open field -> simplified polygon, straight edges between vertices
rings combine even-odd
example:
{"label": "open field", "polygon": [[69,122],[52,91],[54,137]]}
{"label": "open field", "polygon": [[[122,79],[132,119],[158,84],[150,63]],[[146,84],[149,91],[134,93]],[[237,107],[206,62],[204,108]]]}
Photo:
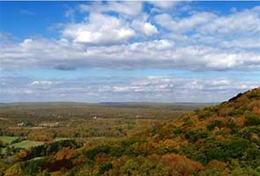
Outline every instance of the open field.
{"label": "open field", "polygon": [[10,144],[14,141],[18,139],[20,137],[17,137],[13,136],[15,137],[11,136],[0,136],[0,141],[4,142],[2,143]]}
{"label": "open field", "polygon": [[10,145],[16,148],[22,148],[27,149],[31,147],[38,146],[44,144],[44,142],[35,141],[25,140],[18,143],[14,143],[16,144]]}

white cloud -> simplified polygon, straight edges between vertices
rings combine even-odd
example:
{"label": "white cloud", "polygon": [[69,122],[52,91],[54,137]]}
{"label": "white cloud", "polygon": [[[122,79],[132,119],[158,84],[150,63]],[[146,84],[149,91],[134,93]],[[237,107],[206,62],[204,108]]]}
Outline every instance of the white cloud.
{"label": "white cloud", "polygon": [[108,6],[106,8],[107,10],[105,11],[116,11],[116,12],[125,14],[131,16],[135,16],[139,15],[142,11],[142,4],[141,0],[140,2],[136,1],[138,2],[125,1],[127,2],[122,1],[124,2],[109,2]]}
{"label": "white cloud", "polygon": [[143,13],[138,16],[138,17],[133,20],[131,26],[136,30],[137,34],[145,35],[146,37],[150,37],[155,35],[158,34],[158,30],[157,27],[149,22],[149,18],[148,14],[144,13]]}
{"label": "white cloud", "polygon": [[105,5],[101,2],[96,2],[93,4],[83,4],[79,5],[79,8],[81,12],[94,12],[98,13],[107,12],[115,12],[120,14],[121,15],[125,15],[130,17],[134,17],[140,14],[142,11],[143,6],[141,5],[144,4],[140,1],[130,2],[132,1],[122,1],[120,2],[110,1]]}
{"label": "white cloud", "polygon": [[162,14],[155,16],[155,21],[160,25],[163,27],[164,27],[178,33],[184,33],[191,30],[195,30],[199,27],[209,23],[213,19],[217,17],[214,14],[205,12],[201,12],[199,13],[194,13],[192,16],[184,18],[173,18],[171,15],[167,14]]}
{"label": "white cloud", "polygon": [[204,11],[190,13],[190,15],[186,17],[181,17],[167,13],[160,14],[154,17],[156,23],[164,28],[171,31],[166,34],[163,34],[167,37],[177,41],[183,42],[187,45],[210,45],[231,50],[231,49],[240,50],[253,50],[257,51],[260,45],[259,41],[260,37],[260,7],[258,6],[251,9],[247,9],[242,11],[234,11],[229,14],[222,15],[212,12],[202,12]]}
{"label": "white cloud", "polygon": [[176,1],[157,1],[151,0],[153,1],[148,1],[149,3],[154,5],[156,7],[163,9],[169,9],[173,7],[174,6],[180,2]]}
{"label": "white cloud", "polygon": [[190,13],[190,16],[186,17],[181,17],[172,15],[168,13],[158,14],[160,15],[155,16],[155,21],[163,27],[178,33],[184,33],[188,31],[193,31],[200,34],[207,35],[230,35],[234,36],[236,34],[244,36],[245,35],[249,36],[251,34],[256,34],[260,35],[260,7],[254,7],[256,8],[249,9],[242,11],[237,11],[227,15],[219,15],[215,13],[211,12],[194,12]]}
{"label": "white cloud", "polygon": [[[125,18],[126,12],[119,12],[121,6],[133,5],[136,3],[130,2],[109,2],[105,5],[101,2],[80,6],[83,11],[90,11],[86,18],[83,22],[64,24],[62,30],[62,38],[58,39],[36,38],[28,38],[19,43],[10,41],[1,42],[1,69],[51,68],[62,70],[74,70],[78,68],[128,69],[152,68],[169,69],[199,70],[203,71],[212,70],[244,70],[251,71],[260,69],[259,32],[260,7],[256,7],[248,10],[232,12],[227,15],[218,15],[215,13],[203,12],[193,12],[188,16],[179,16],[172,13],[165,13],[155,16],[142,12],[142,3],[138,2],[136,13],[140,16],[133,18]],[[209,32],[217,30],[223,31],[226,25],[226,30],[234,30],[235,35],[219,32],[216,34]],[[107,12],[107,6],[111,6],[111,8],[123,15],[114,16]],[[248,24],[248,28],[243,25],[238,26],[238,22]],[[235,34],[236,30],[244,32],[240,35]],[[169,30],[165,31],[158,26],[158,24]],[[95,6],[99,6],[100,10],[95,10]],[[235,30],[233,25],[237,26]]]}
{"label": "white cloud", "polygon": [[230,34],[235,35],[233,34],[246,35],[256,33],[260,36],[260,24],[260,6],[251,9],[233,13],[227,16],[219,16],[211,21],[212,22],[208,23],[200,29],[201,34],[202,33],[219,34]]}
{"label": "white cloud", "polygon": [[144,34],[147,36],[152,36],[158,33],[158,31],[156,27],[150,23],[146,23],[148,22],[144,23],[143,30],[144,30]]}
{"label": "white cloud", "polygon": [[31,83],[29,84],[32,85],[39,86],[43,86],[55,84],[55,82],[49,81],[40,80],[38,81],[34,81]]}
{"label": "white cloud", "polygon": [[0,81],[5,83],[0,90],[1,97],[0,101],[82,101],[87,102],[110,101],[152,101],[177,102],[181,101],[192,102],[205,102],[224,101],[234,96],[239,93],[259,86],[257,82],[250,80],[238,80],[235,78],[229,77],[224,73],[218,78],[207,77],[204,73],[198,77],[174,76],[150,76],[126,77],[122,76],[112,77],[103,76],[81,77],[75,77],[68,79],[59,78],[40,80],[24,77],[20,77],[14,76],[10,77],[1,76]]}
{"label": "white cloud", "polygon": [[25,39],[24,41],[18,44],[7,44],[2,46],[1,57],[1,69],[43,68],[54,68],[62,70],[72,70],[78,68],[90,68],[121,69],[157,68],[195,70],[199,70],[203,71],[208,70],[251,70],[260,68],[260,54],[254,51],[239,51],[225,50],[202,45],[203,46],[181,46],[177,43],[167,39],[143,42],[139,42],[127,44],[104,46],[86,46],[83,44],[71,42],[65,39],[57,40],[35,39]]}
{"label": "white cloud", "polygon": [[134,30],[130,28],[128,24],[124,21],[120,19],[115,17],[102,14],[94,13],[92,13],[87,19],[87,21],[82,23],[70,24],[66,26],[63,32],[63,36],[66,37],[72,38],[74,42],[80,42],[94,44],[106,44],[123,43],[127,41],[135,36],[135,34]]}
{"label": "white cloud", "polygon": [[249,49],[259,49],[260,47],[260,36],[259,38],[255,37],[251,38],[242,38],[234,39],[230,41],[221,41],[219,42],[219,46],[225,48],[232,48]]}

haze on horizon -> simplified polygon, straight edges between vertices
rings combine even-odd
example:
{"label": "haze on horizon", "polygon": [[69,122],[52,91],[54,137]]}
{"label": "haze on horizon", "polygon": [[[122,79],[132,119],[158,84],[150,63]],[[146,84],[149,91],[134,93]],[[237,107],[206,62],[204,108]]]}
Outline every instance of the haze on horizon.
{"label": "haze on horizon", "polygon": [[260,83],[260,2],[226,2],[144,1],[110,1],[66,2],[6,2],[0,1],[0,102],[40,102],[47,101],[102,102],[221,102],[249,89],[259,87]]}

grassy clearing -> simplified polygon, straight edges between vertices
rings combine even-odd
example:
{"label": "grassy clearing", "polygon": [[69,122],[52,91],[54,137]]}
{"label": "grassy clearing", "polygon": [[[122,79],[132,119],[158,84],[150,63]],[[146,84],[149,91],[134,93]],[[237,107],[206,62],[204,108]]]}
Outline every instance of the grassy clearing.
{"label": "grassy clearing", "polygon": [[66,140],[71,140],[73,138],[56,138],[52,141],[54,142]]}
{"label": "grassy clearing", "polygon": [[19,138],[20,137],[6,136],[0,136],[0,140],[7,144],[11,144],[11,143]]}
{"label": "grassy clearing", "polygon": [[2,148],[2,151],[1,149],[0,154],[6,154],[6,148]]}
{"label": "grassy clearing", "polygon": [[43,145],[44,143],[45,142],[34,141],[26,140],[18,143],[16,143],[10,146],[14,146],[16,148],[25,148],[25,149],[36,146]]}

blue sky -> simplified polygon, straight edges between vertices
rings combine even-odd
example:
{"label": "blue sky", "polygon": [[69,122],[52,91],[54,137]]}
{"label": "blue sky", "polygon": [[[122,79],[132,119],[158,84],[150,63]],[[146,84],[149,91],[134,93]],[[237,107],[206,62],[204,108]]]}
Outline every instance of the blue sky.
{"label": "blue sky", "polygon": [[71,101],[94,102],[108,101],[165,102],[217,102],[224,101],[239,93],[259,86],[260,80],[260,2],[228,2],[142,1],[133,1],[57,2],[6,2],[0,1],[0,102],[57,101]]}

